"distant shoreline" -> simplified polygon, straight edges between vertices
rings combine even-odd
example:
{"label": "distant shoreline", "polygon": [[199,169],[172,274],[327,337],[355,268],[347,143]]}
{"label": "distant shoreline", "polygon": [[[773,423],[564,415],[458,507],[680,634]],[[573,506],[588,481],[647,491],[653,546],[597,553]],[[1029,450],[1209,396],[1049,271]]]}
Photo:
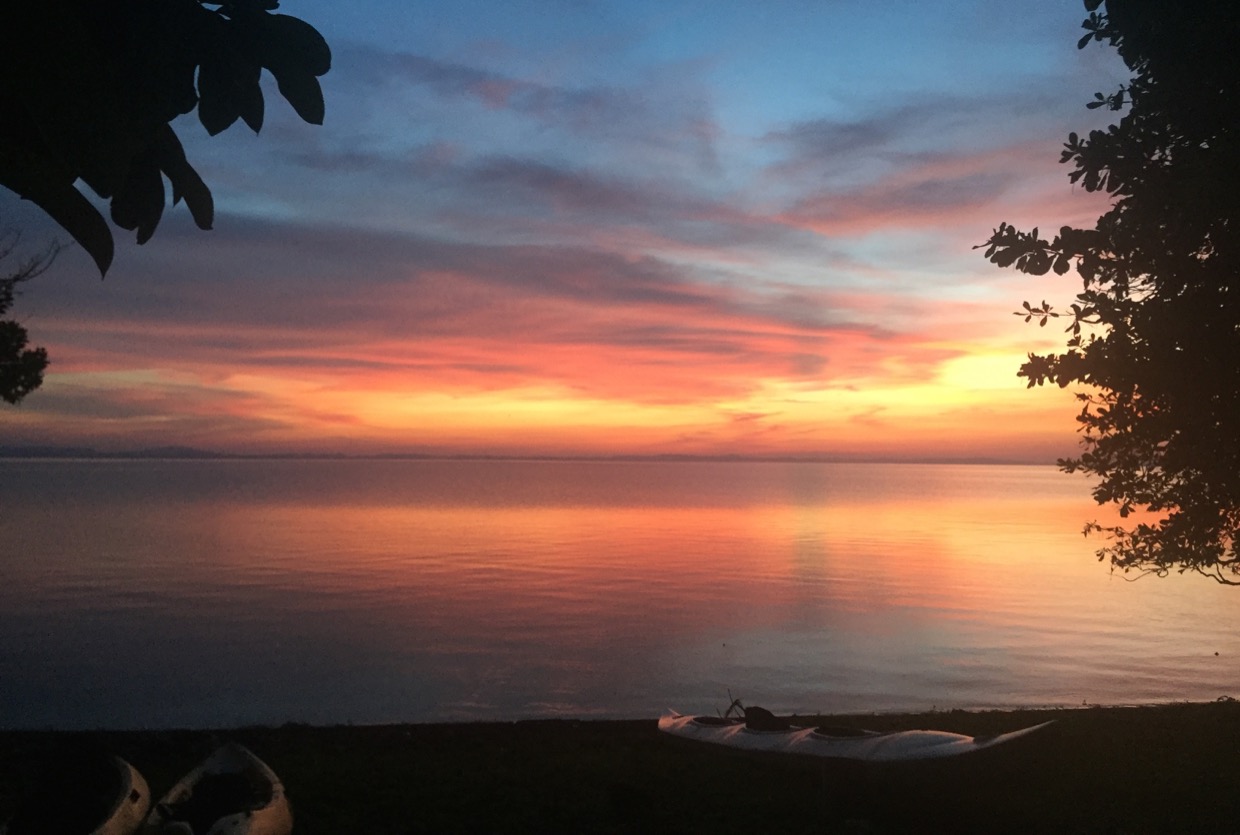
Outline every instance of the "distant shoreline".
{"label": "distant shoreline", "polygon": [[386,461],[485,461],[663,463],[817,463],[840,464],[899,464],[1005,466],[1054,466],[1056,461],[981,457],[902,457],[823,455],[753,455],[628,454],[620,455],[511,455],[472,453],[422,453],[412,452],[355,454],[345,453],[247,453],[220,452],[184,447],[169,447],[116,451],[103,451],[91,448],[0,446],[0,459],[53,460],[165,460]]}

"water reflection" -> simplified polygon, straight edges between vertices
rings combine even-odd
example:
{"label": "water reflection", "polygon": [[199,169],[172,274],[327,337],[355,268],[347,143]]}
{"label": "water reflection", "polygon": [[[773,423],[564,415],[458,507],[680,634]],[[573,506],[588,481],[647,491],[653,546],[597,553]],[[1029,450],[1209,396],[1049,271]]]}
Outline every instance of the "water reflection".
{"label": "water reflection", "polygon": [[1126,583],[1095,562],[1079,525],[1096,514],[1081,484],[1048,468],[810,465],[497,462],[29,462],[21,464],[24,492],[0,487],[0,536],[16,548],[0,559],[0,679],[8,682],[0,712],[9,726],[170,725],[501,718],[549,714],[651,716],[668,705],[701,711],[719,702],[728,688],[781,710],[867,710],[1203,699],[1240,691],[1230,659],[1240,652],[1240,618],[1226,590],[1194,577]]}

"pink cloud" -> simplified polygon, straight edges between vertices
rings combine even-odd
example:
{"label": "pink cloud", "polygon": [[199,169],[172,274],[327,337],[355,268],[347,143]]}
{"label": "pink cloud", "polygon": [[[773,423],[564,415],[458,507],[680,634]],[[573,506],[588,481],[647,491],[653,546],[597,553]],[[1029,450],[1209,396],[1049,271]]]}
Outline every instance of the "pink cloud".
{"label": "pink cloud", "polygon": [[778,217],[786,223],[833,237],[865,236],[885,231],[938,230],[953,238],[984,240],[985,232],[1002,221],[1065,224],[1088,224],[1104,210],[1107,198],[1072,188],[1067,178],[1069,169],[1056,163],[1054,146],[1039,142],[1001,147],[985,153],[967,154],[949,153],[932,155],[894,170],[870,182],[846,190],[826,189],[800,198]]}
{"label": "pink cloud", "polygon": [[[552,385],[587,397],[649,403],[696,403],[747,396],[772,379],[807,385],[845,385],[874,377],[920,379],[931,377],[939,363],[957,354],[914,332],[903,333],[869,324],[889,304],[880,297],[797,288],[719,286],[649,259],[625,260],[586,250],[494,249],[458,253],[456,269],[415,269],[406,280],[381,282],[358,297],[344,283],[321,297],[283,299],[282,316],[237,321],[227,308],[212,310],[210,296],[192,316],[148,320],[131,316],[84,319],[59,316],[44,324],[61,372],[159,368],[222,381],[231,373],[264,374],[302,380],[329,380],[336,377],[371,388],[477,391]],[[289,283],[283,279],[268,282],[273,291]],[[157,358],[146,351],[153,343],[161,347]]]}

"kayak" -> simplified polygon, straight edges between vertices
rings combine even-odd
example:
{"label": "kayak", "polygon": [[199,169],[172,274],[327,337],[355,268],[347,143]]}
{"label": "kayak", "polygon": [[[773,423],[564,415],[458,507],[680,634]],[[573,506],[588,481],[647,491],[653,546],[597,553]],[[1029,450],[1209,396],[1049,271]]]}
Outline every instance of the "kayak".
{"label": "kayak", "polygon": [[1012,741],[1052,723],[1047,722],[995,736],[975,737],[943,731],[921,730],[882,732],[841,728],[818,728],[766,722],[748,722],[741,718],[680,715],[672,710],[659,719],[658,730],[675,736],[747,750],[796,754],[871,762],[890,762],[935,759],[969,753]]}
{"label": "kayak", "polygon": [[46,773],[31,793],[21,801],[12,819],[0,828],[0,835],[132,835],[141,824],[150,803],[149,789],[142,775],[130,764],[116,756],[88,754],[68,758]]}
{"label": "kayak", "polygon": [[229,743],[220,748],[178,782],[152,809],[140,835],[289,835],[293,824],[291,808],[281,781],[269,767],[246,748],[236,743]]}

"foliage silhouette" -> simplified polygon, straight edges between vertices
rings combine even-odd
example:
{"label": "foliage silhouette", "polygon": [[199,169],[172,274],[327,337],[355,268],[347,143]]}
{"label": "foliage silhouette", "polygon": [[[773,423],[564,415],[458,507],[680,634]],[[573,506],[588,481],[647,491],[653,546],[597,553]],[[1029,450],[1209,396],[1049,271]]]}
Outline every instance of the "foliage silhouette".
{"label": "foliage silhouette", "polygon": [[211,229],[214,213],[212,193],[188,161],[170,121],[195,109],[208,134],[215,135],[240,119],[257,133],[263,122],[264,102],[259,80],[264,67],[274,75],[280,92],[305,121],[321,125],[325,107],[318,78],[330,70],[332,54],[316,29],[297,18],[274,13],[278,0],[115,0],[40,0],[13,4],[0,15],[0,183],[41,207],[89,253],[103,275],[112,263],[114,246],[107,222],[74,184],[79,180],[110,203],[111,218],[120,228],[135,231],[139,245],[150,239],[162,215],[166,202],[164,179],[169,181],[174,205],[184,199],[197,226]]}
{"label": "foliage silhouette", "polygon": [[[1002,223],[982,246],[989,261],[1033,275],[1064,274],[1075,266],[1084,288],[1064,315],[1069,335],[1064,353],[1030,356],[1018,372],[1032,386],[1052,382],[1064,387],[1080,383],[1082,454],[1059,462],[1063,469],[1099,477],[1092,494],[1100,504],[1115,504],[1124,520],[1139,510],[1144,521],[1108,526],[1089,523],[1085,530],[1106,532],[1109,542],[1096,553],[1117,568],[1161,575],[1192,570],[1228,584],[1240,584],[1237,532],[1240,527],[1240,193],[1240,100],[1234,52],[1240,37],[1240,3],[1224,0],[1178,4],[1147,0],[1087,0],[1080,48],[1096,41],[1115,47],[1133,76],[1110,96],[1098,93],[1088,107],[1124,111],[1118,123],[1083,137],[1070,133],[1060,161],[1073,164],[1070,181],[1113,196],[1111,207],[1092,229],[1061,228],[1051,241]],[[1061,315],[1044,301],[1016,313],[1044,325]]]}
{"label": "foliage silhouette", "polygon": [[[10,404],[17,404],[28,394],[40,386],[48,361],[46,350],[42,348],[28,348],[28,334],[25,328],[14,320],[0,320],[0,398]],[[0,277],[0,316],[6,314],[14,303],[17,292],[17,285],[38,275],[48,268],[61,248],[54,244],[42,254],[22,260],[8,275]],[[0,262],[13,255],[18,242],[18,235],[11,233],[0,237]]]}

